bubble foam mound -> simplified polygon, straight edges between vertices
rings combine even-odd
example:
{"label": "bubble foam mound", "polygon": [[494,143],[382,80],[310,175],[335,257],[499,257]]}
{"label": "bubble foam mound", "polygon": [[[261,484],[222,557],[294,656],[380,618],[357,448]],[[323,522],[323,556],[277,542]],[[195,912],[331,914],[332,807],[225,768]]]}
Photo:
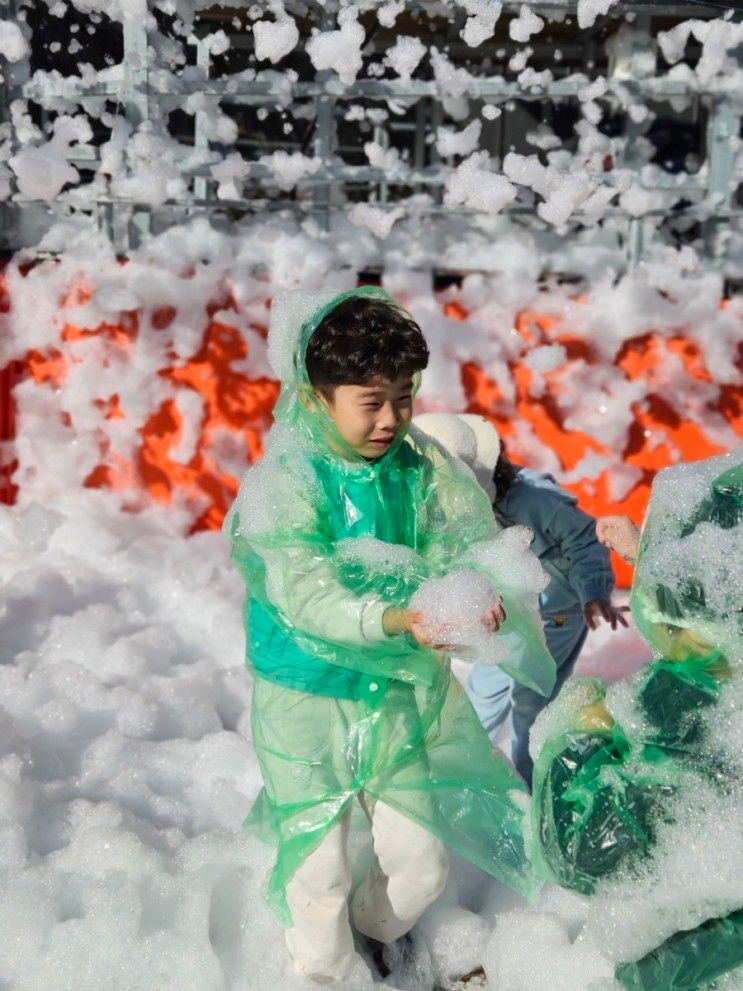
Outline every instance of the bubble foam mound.
{"label": "bubble foam mound", "polygon": [[471,570],[457,570],[441,578],[433,578],[424,582],[415,593],[410,602],[410,609],[423,613],[423,628],[434,642],[445,642],[453,647],[458,657],[475,662],[492,664],[503,658],[505,651],[495,632],[487,628],[484,621],[486,615],[499,598],[491,581],[483,575]]}

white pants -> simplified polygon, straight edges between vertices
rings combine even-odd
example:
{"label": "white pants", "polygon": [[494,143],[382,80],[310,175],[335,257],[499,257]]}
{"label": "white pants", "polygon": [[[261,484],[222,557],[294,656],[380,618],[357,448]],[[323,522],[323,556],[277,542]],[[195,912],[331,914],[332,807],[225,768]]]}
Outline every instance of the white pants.
{"label": "white pants", "polygon": [[[371,824],[374,858],[369,874],[359,886],[352,900],[351,911],[357,931],[387,944],[405,934],[443,890],[448,876],[448,859],[445,846],[428,831],[381,801],[373,802],[367,798],[361,801]],[[296,971],[315,980],[341,980],[359,965],[349,922],[348,896],[352,887],[347,848],[350,812],[328,832],[320,844],[301,865],[286,885],[286,893],[293,924],[286,932],[286,943]]]}

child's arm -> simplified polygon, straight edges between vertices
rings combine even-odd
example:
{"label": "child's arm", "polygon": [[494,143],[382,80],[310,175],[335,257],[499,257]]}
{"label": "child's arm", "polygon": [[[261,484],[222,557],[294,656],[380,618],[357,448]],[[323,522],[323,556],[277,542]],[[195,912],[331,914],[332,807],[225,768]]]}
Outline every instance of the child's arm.
{"label": "child's arm", "polygon": [[[357,596],[340,581],[331,563],[329,550],[319,542],[298,541],[292,544],[290,535],[284,534],[281,539],[269,541],[257,539],[241,542],[239,538],[235,539],[233,555],[236,559],[247,557],[252,553],[262,560],[265,576],[266,599],[278,612],[286,625],[316,638],[355,647],[383,641],[387,636],[383,624],[384,613],[392,604],[375,595]],[[249,588],[255,592],[255,585],[248,580]]]}
{"label": "child's arm", "polygon": [[597,540],[595,520],[572,503],[560,500],[553,502],[546,514],[543,523],[544,532],[570,563],[568,578],[579,599],[587,625],[594,630],[604,618],[615,630],[618,625],[627,625],[622,612],[611,605],[611,596],[614,586],[614,577],[608,550]]}
{"label": "child's arm", "polygon": [[[246,577],[250,595],[270,611],[278,625],[291,635],[300,647],[330,663],[353,670],[372,678],[389,678],[425,685],[433,684],[440,669],[440,662],[432,652],[411,650],[403,635],[406,627],[386,629],[385,614],[395,606],[375,595],[356,595],[338,579],[329,556],[323,556],[321,547],[290,546],[262,546],[251,540],[249,547],[239,538],[233,542],[233,555]],[[258,560],[265,577],[264,593],[255,578],[256,570],[249,562]]]}
{"label": "child's arm", "polygon": [[375,594],[357,594],[342,582],[333,560],[333,546],[327,541],[314,501],[304,479],[298,479],[287,471],[270,477],[270,489],[260,477],[251,485],[250,473],[240,492],[227,524],[232,540],[232,556],[247,582],[250,597],[267,609],[279,625],[305,648],[329,661],[374,677],[389,677],[430,685],[441,666],[433,654],[412,650],[401,635],[408,628],[385,628],[384,615],[395,604]]}
{"label": "child's arm", "polygon": [[636,558],[639,545],[640,532],[636,525],[625,515],[608,515],[597,518],[596,525],[597,537],[602,544],[612,549],[628,563],[634,563]]}

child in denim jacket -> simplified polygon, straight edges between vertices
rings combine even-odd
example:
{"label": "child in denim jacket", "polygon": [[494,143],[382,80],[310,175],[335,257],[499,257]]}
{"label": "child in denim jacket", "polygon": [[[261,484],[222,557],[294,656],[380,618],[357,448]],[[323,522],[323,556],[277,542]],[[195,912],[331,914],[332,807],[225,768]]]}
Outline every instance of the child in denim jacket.
{"label": "child in denim jacket", "polygon": [[[504,456],[496,428],[482,417],[471,415],[421,414],[415,424],[434,437],[469,466],[492,499],[495,516],[505,526],[522,524],[535,534],[531,547],[551,580],[539,598],[547,645],[557,665],[557,680],[552,694],[547,698],[513,681],[497,665],[473,664],[465,686],[475,709],[493,743],[510,711],[513,763],[526,782],[531,785],[533,764],[529,755],[529,731],[539,713],[554,699],[573,670],[590,629],[595,629],[603,619],[615,630],[618,624],[627,625],[622,612],[610,604],[614,581],[609,552],[598,540],[594,519],[578,508],[576,497],[559,486],[550,475],[512,464]],[[467,444],[462,426],[473,431],[472,443]]]}

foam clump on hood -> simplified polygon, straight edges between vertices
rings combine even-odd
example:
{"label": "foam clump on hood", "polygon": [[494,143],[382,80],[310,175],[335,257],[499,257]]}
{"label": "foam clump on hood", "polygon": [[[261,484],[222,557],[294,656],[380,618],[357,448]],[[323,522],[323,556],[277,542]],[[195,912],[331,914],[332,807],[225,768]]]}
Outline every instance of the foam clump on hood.
{"label": "foam clump on hood", "polygon": [[290,292],[280,293],[275,296],[272,303],[268,340],[268,358],[270,365],[284,386],[291,383],[296,379],[295,358],[299,349],[301,329],[306,320],[333,300],[338,293],[336,289],[324,289],[311,292]]}

